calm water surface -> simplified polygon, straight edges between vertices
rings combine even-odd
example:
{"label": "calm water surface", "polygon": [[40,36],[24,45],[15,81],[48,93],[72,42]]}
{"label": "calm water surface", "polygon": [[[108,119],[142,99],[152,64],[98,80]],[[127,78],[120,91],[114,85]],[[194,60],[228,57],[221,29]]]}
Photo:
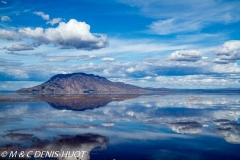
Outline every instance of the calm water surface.
{"label": "calm water surface", "polygon": [[164,160],[187,159],[194,160],[207,159],[211,160],[216,159],[223,159],[240,160],[240,95],[234,94],[228,95],[220,94],[216,95],[212,94],[177,94],[175,95],[156,95],[132,96],[121,98],[117,97],[88,97],[69,99],[46,100],[38,99],[26,101],[5,101],[0,102],[0,152],[24,151],[24,153],[31,151],[88,151],[81,157],[59,157],[59,159],[106,160]]}

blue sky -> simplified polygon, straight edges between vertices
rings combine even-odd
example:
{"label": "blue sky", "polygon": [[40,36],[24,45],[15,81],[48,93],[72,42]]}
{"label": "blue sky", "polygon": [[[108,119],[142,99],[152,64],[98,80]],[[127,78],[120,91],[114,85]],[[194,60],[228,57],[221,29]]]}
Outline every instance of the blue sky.
{"label": "blue sky", "polygon": [[0,90],[13,90],[40,84],[56,74],[63,73],[84,72],[103,76],[113,81],[119,81],[145,87],[192,88],[240,88],[240,29],[240,2],[236,0],[202,0],[163,1],[151,0],[147,1],[139,0],[90,0],[48,1],[5,0],[0,2],[1,17],[0,26]]}

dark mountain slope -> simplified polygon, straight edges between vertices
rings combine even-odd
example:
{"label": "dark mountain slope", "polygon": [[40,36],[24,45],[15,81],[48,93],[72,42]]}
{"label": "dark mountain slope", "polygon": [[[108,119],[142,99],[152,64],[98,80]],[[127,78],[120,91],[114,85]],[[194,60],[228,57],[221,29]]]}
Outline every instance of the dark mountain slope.
{"label": "dark mountain slope", "polygon": [[62,93],[60,94],[67,93],[84,93],[93,92],[102,93],[107,92],[107,93],[111,92],[112,93],[116,92],[117,93],[145,93],[150,91],[150,90],[135,86],[127,84],[120,82],[114,82],[110,81],[103,77],[97,76],[92,74],[78,73],[74,73],[72,74],[60,74],[56,75],[51,78],[46,82],[37,86],[28,88],[24,88],[17,91],[17,92],[24,93]]}

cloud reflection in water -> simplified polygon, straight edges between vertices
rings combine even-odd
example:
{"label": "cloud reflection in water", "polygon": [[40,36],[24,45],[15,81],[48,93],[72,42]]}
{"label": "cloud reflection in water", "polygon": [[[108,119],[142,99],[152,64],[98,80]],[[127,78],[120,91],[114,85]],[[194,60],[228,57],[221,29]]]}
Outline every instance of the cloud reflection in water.
{"label": "cloud reflection in water", "polygon": [[[80,103],[76,99],[72,101],[68,99],[63,103],[57,102],[58,107],[53,107],[45,102],[10,102],[0,103],[1,106],[0,111],[2,113],[0,118],[1,130],[1,134],[7,138],[0,138],[0,140],[5,147],[8,144],[27,144],[22,141],[31,142],[28,140],[37,137],[42,140],[39,141],[43,148],[49,146],[57,147],[57,143],[56,139],[60,139],[64,137],[54,137],[57,135],[68,135],[74,139],[75,135],[87,133],[95,133],[109,138],[111,145],[115,145],[134,141],[138,140],[143,141],[161,141],[161,143],[168,140],[175,143],[179,141],[183,142],[193,141],[203,137],[209,137],[223,139],[229,144],[240,144],[240,138],[238,118],[240,117],[240,104],[239,95],[225,95],[221,94],[217,95],[210,94],[206,95],[202,94],[197,94],[193,95],[187,94],[178,94],[174,95],[151,95],[127,98],[122,97],[118,97],[116,101],[108,97],[105,107],[96,105],[106,103],[99,103],[97,97],[93,101],[86,99]],[[104,145],[100,141],[96,141],[96,145],[90,145],[89,151],[98,146],[104,150]],[[43,143],[45,138],[48,142],[44,147]],[[32,144],[29,146],[37,148],[39,146]],[[163,151],[163,156],[171,151]],[[61,107],[62,103],[65,107],[67,103],[68,108]],[[90,109],[87,108],[90,103]]]}

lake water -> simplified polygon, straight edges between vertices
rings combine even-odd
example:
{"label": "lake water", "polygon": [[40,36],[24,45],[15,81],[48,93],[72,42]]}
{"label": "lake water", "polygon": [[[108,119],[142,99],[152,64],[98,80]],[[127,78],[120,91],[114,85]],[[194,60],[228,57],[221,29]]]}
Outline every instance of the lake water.
{"label": "lake water", "polygon": [[134,95],[118,96],[100,95],[96,95],[77,97],[48,97],[48,95],[41,97],[33,97],[13,95],[3,95],[2,93],[1,97],[13,96],[15,99],[5,99],[0,102],[0,157],[9,156],[11,152],[20,154],[22,152],[24,156],[39,157],[43,150],[53,154],[48,157],[53,156],[56,151],[64,155],[58,159],[105,160],[168,160],[183,159],[194,160],[207,159],[211,160],[215,159],[219,160],[223,159],[240,160],[240,94],[181,94],[159,95],[144,95],[140,96]]}

